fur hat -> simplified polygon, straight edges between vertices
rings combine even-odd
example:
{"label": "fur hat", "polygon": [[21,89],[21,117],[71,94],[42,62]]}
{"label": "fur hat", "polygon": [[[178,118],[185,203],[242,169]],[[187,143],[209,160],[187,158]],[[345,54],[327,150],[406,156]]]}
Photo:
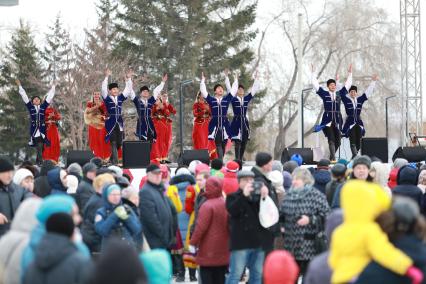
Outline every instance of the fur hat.
{"label": "fur hat", "polygon": [[370,169],[371,165],[371,160],[368,156],[364,155],[360,155],[362,156],[356,156],[358,157],[354,158],[352,167],[353,169],[358,165],[362,164],[365,165]]}
{"label": "fur hat", "polygon": [[356,92],[357,92],[357,86],[352,85],[349,90],[349,92],[353,90]]}
{"label": "fur hat", "polygon": [[272,157],[269,153],[263,152],[258,152],[255,158],[256,164],[258,167],[262,167],[272,161],[273,158]]}
{"label": "fur hat", "polygon": [[331,79],[327,80],[327,87],[331,84],[333,83],[336,84],[336,81],[334,79]]}
{"label": "fur hat", "polygon": [[0,173],[5,172],[12,171],[14,170],[14,166],[8,157],[4,156],[0,156]]}
{"label": "fur hat", "polygon": [[112,90],[114,88],[118,88],[118,86],[119,88],[118,83],[112,82],[114,83],[110,83],[108,86],[108,90]]}

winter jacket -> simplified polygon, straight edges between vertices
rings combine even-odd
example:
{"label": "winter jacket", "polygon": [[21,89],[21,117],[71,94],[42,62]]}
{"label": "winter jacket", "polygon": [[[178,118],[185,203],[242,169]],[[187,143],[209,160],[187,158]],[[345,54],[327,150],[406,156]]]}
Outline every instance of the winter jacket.
{"label": "winter jacket", "polygon": [[[141,233],[142,229],[141,225],[136,215],[131,208],[127,205],[120,203],[116,205],[109,203],[107,194],[108,190],[104,190],[102,197],[104,202],[103,207],[99,208],[96,213],[95,222],[95,230],[102,238],[102,251],[106,246],[107,242],[112,238],[117,238],[125,242],[131,246],[136,246],[135,239],[136,235]],[[124,206],[128,216],[125,220],[121,219],[114,211],[118,206]]]}
{"label": "winter jacket", "polygon": [[81,231],[84,243],[88,246],[91,252],[100,252],[101,246],[102,237],[96,232],[94,223],[97,210],[103,206],[103,201],[102,197],[99,193],[95,193],[95,194],[91,196],[85,207],[82,212],[83,222],[82,220]]}
{"label": "winter jacket", "polygon": [[207,180],[205,196],[207,200],[200,209],[197,222],[197,226],[189,243],[199,248],[196,258],[196,262],[201,266],[224,266],[229,264],[229,242],[228,219],[228,215],[225,204],[225,201],[222,195],[222,180],[216,177],[211,177]]}
{"label": "winter jacket", "polygon": [[390,171],[388,185],[391,190],[392,190],[396,187],[397,183],[397,178],[399,170],[399,168],[394,168]]}
{"label": "winter jacket", "polygon": [[175,202],[172,203],[174,204],[178,215],[178,223],[180,232],[183,239],[185,239],[187,233],[189,222],[190,215],[186,213],[183,209],[182,201],[185,201],[186,194],[189,187],[193,187],[195,184],[195,180],[193,176],[184,174],[178,176],[174,176],[170,181],[170,185],[168,190],[177,191],[179,199],[180,206],[176,206]]}
{"label": "winter jacket", "polygon": [[[123,204],[130,207],[135,214],[138,220],[138,222],[140,222],[140,218],[139,207],[138,207],[133,203],[129,200],[123,198],[122,200]],[[133,238],[136,245],[137,251],[141,251],[143,247],[143,238],[142,229],[139,233],[135,234]]]}
{"label": "winter jacket", "polygon": [[235,192],[239,189],[239,186],[237,178],[237,173],[233,172],[229,172],[227,170],[224,174],[223,183],[223,192],[227,195],[228,195]]}
{"label": "winter jacket", "polygon": [[332,181],[328,182],[325,188],[325,192],[328,204],[331,206],[333,201],[334,196],[337,189],[343,185],[344,181],[334,180],[330,180]]}
{"label": "winter jacket", "polygon": [[397,185],[392,191],[394,195],[399,196],[403,196],[408,197],[415,201],[419,206],[419,208],[422,208],[422,204],[423,194],[420,188],[417,187],[418,181],[418,171],[410,166],[403,166],[399,171],[397,177]]}
{"label": "winter jacket", "polygon": [[230,250],[232,251],[248,249],[257,249],[262,247],[262,239],[265,234],[270,234],[267,230],[260,225],[259,217],[259,208],[260,204],[259,201],[254,201],[249,197],[245,196],[240,188],[238,191],[227,196],[226,201],[226,205],[229,216],[230,242]]}
{"label": "winter jacket", "polygon": [[81,254],[71,240],[65,236],[53,233],[45,234],[36,251],[34,261],[29,267],[25,275],[23,283],[26,284],[55,284],[59,283],[64,284],[71,284],[86,283],[88,275],[88,271],[91,265],[89,260]]}
{"label": "winter jacket", "polygon": [[0,265],[4,270],[3,277],[0,282],[6,284],[21,284],[21,259],[24,248],[27,246],[29,241],[31,232],[38,222],[35,215],[42,201],[37,198],[29,198],[21,204],[12,223],[11,228],[0,240]]}
{"label": "winter jacket", "polygon": [[43,163],[41,167],[40,174],[34,181],[34,194],[42,198],[43,198],[50,194],[51,190],[51,188],[48,181],[47,176],[48,171],[52,170],[56,167],[54,163],[49,160],[45,160],[47,161],[43,161]]}
{"label": "winter jacket", "polygon": [[[290,252],[294,256],[296,260],[311,260],[317,253],[314,242],[316,234],[321,231],[324,231],[324,225],[325,219],[330,209],[326,199],[325,195],[315,188],[309,185],[305,185],[305,187],[299,189],[291,188],[288,192],[281,206],[280,215],[280,220],[283,224],[285,230],[283,235],[284,239],[284,248]],[[303,215],[307,215],[309,218],[309,224],[305,226],[301,226],[296,223]]]}
{"label": "winter jacket", "polygon": [[6,216],[9,222],[0,226],[0,236],[4,235],[9,229],[12,221],[17,210],[19,206],[25,199],[33,196],[33,194],[22,187],[13,183],[13,182],[8,185],[3,185],[0,181],[0,213]]}
{"label": "winter jacket", "polygon": [[[359,277],[355,283],[358,284],[376,284],[379,278],[381,283],[392,284],[411,284],[412,282],[409,278],[397,274],[385,268],[378,263],[373,261],[366,267]],[[406,235],[392,242],[395,246],[406,254],[413,259],[414,265],[422,271],[425,276],[426,274],[426,245],[420,239],[413,235]],[[426,279],[423,279],[422,284],[426,284]]]}
{"label": "winter jacket", "polygon": [[67,188],[63,185],[61,180],[60,178],[60,174],[61,168],[58,167],[51,170],[47,173],[47,177],[49,184],[51,188],[51,194],[66,194],[67,192]]}
{"label": "winter jacket", "polygon": [[[269,194],[269,195],[272,199],[277,207],[279,206],[278,201],[278,196],[276,191],[272,184],[272,183],[262,171],[259,167],[255,166],[250,170],[255,174],[254,180],[255,178],[255,181],[260,181],[264,183],[264,185],[268,188]],[[264,249],[266,253],[268,253],[273,250],[273,246],[275,237],[278,236],[279,232],[279,226],[278,224],[268,228],[262,239],[262,246]]]}
{"label": "winter jacket", "polygon": [[315,181],[314,186],[317,189],[324,194],[326,193],[326,186],[331,180],[331,175],[330,171],[322,169],[314,171],[314,172],[313,176]]}
{"label": "winter jacket", "polygon": [[96,193],[95,189],[93,187],[92,182],[93,181],[84,176],[82,180],[79,184],[76,193],[75,198],[76,196],[76,202],[78,206],[80,211],[82,211],[85,207],[87,202],[89,201],[90,197]]}
{"label": "winter jacket", "polygon": [[330,247],[330,251],[329,264],[333,271],[332,283],[346,283],[357,277],[372,260],[377,261],[386,267],[401,275],[405,274],[407,270],[412,264],[412,260],[391,244],[386,235],[375,221],[376,217],[384,211],[389,209],[391,202],[390,198],[382,189],[379,185],[357,180],[353,180],[347,182],[343,187],[341,197],[341,203],[345,216],[344,223],[334,231]]}
{"label": "winter jacket", "polygon": [[152,249],[157,248],[161,248],[168,249],[172,244],[175,233],[173,229],[173,219],[169,201],[164,194],[164,188],[162,184],[158,185],[153,184],[147,181],[139,193],[140,199],[139,210],[140,208],[140,219],[144,230],[143,232],[147,240],[149,245]]}

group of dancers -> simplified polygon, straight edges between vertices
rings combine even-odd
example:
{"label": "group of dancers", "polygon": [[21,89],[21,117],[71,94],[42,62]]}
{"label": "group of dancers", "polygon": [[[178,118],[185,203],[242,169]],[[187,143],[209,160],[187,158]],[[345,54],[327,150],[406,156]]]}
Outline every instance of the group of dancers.
{"label": "group of dancers", "polygon": [[[328,141],[331,162],[336,160],[335,154],[341,143],[341,134],[345,137],[349,138],[352,157],[353,159],[358,153],[361,146],[361,139],[365,134],[365,128],[361,117],[361,113],[363,105],[368,98],[373,92],[378,76],[373,74],[372,81],[369,86],[363,94],[359,97],[357,86],[352,85],[352,65],[349,66],[347,79],[344,85],[340,85],[335,79],[330,79],[326,81],[327,89],[321,87],[318,81],[312,64],[312,86],[323,101],[324,113],[323,112],[321,123],[315,127],[315,133],[322,130]],[[344,125],[342,115],[340,109],[342,101],[347,115]]]}
{"label": "group of dancers", "polygon": [[[133,71],[127,71],[124,90],[120,92],[118,83],[108,81],[112,73],[108,68],[101,86],[101,92],[97,91],[93,92],[91,100],[87,103],[84,115],[85,122],[88,126],[89,146],[94,155],[114,165],[118,164],[122,154],[122,147],[124,136],[124,126],[122,110],[124,101],[130,97],[135,106],[138,116],[135,134],[138,140],[151,143],[151,161],[158,163],[169,163],[168,156],[172,141],[172,115],[176,114],[176,109],[169,103],[168,94],[164,87],[168,78],[167,74],[163,75],[161,83],[154,89],[151,96],[149,87],[145,85],[139,88],[137,95],[133,87]],[[233,85],[229,79],[229,70],[225,69],[225,89],[220,83],[213,86],[213,95],[208,94],[204,73],[201,74],[200,88],[193,106],[194,119],[192,137],[194,149],[208,149],[211,159],[218,158],[222,160],[230,141],[234,142],[236,160],[243,161],[247,143],[250,138],[250,127],[247,115],[250,102],[259,89],[257,71],[252,86],[247,93],[245,87],[238,83],[238,76],[235,72]],[[327,89],[320,86],[312,66],[312,83],[315,90],[323,101],[324,111],[320,125],[315,126],[315,132],[322,130],[328,140],[331,161],[336,161],[335,154],[340,145],[341,135],[350,138],[352,157],[356,156],[360,149],[361,139],[365,134],[365,129],[360,116],[364,103],[372,93],[378,78],[374,74],[371,84],[362,95],[358,96],[357,87],[352,85],[352,66],[350,66],[345,84],[341,85],[333,79],[327,80]],[[55,83],[51,88],[43,100],[38,96],[29,98],[18,80],[19,92],[30,114],[30,145],[36,148],[38,164],[47,159],[58,161],[60,153],[59,136],[57,125],[61,115],[50,106],[55,94]],[[343,102],[347,116],[344,126],[340,109],[341,102]],[[232,105],[233,115],[232,122],[228,121],[228,108]]]}

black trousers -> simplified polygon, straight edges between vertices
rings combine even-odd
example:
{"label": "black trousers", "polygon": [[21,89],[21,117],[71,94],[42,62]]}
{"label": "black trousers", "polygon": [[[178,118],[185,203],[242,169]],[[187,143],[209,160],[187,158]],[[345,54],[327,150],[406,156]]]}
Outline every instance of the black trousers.
{"label": "black trousers", "polygon": [[243,161],[244,157],[244,155],[247,143],[248,143],[248,132],[246,129],[242,129],[242,131],[241,140],[236,140],[234,141],[235,151],[235,158],[236,160]]}
{"label": "black trousers", "polygon": [[[299,273],[299,277],[304,277],[307,271],[308,266],[310,261],[308,260],[296,260],[296,262],[298,265],[300,270]],[[302,283],[304,283],[305,282],[303,278]]]}
{"label": "black trousers", "polygon": [[331,126],[328,126],[323,129],[323,131],[328,140],[329,147],[330,153],[330,160],[334,161],[335,159],[336,161],[335,154],[337,150],[340,146],[341,140],[341,136],[339,128],[337,127],[335,123],[332,123]]}
{"label": "black trousers", "polygon": [[216,149],[218,156],[219,159],[223,159],[223,157],[225,153],[226,141],[223,141],[222,134],[222,129],[219,129],[216,134],[215,141]]}
{"label": "black trousers", "polygon": [[41,165],[43,160],[42,158],[42,154],[43,150],[44,142],[43,138],[41,136],[37,136],[39,137],[33,138],[33,142],[34,146],[36,149],[36,164]]}
{"label": "black trousers", "polygon": [[225,275],[227,272],[228,267],[226,266],[220,266],[212,267],[200,266],[200,275],[202,284],[224,284],[225,282]]}
{"label": "black trousers", "polygon": [[357,154],[360,149],[361,143],[362,134],[362,130],[360,126],[356,124],[355,126],[351,128],[349,132],[350,146],[352,154],[352,158],[354,158]]}
{"label": "black trousers", "polygon": [[122,146],[123,138],[123,131],[121,131],[119,126],[120,125],[116,124],[110,136],[110,141],[111,153],[110,162],[115,165],[118,164],[118,149]]}

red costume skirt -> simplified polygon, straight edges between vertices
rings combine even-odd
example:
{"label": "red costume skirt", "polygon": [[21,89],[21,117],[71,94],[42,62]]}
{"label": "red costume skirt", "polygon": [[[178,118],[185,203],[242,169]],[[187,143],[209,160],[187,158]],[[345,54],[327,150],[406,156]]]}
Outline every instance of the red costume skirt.
{"label": "red costume skirt", "polygon": [[52,160],[58,162],[60,154],[60,138],[59,134],[58,129],[55,123],[47,123],[46,136],[47,138],[50,142],[50,147],[45,144],[44,144],[42,156],[44,161],[45,160]]}
{"label": "red costume skirt", "polygon": [[[88,126],[89,138],[89,147],[95,156],[105,160],[110,158],[111,154],[110,142],[105,142],[106,130],[104,127],[100,129],[98,129],[92,126]],[[123,157],[122,156],[122,149],[121,146],[118,152],[119,158]]]}

